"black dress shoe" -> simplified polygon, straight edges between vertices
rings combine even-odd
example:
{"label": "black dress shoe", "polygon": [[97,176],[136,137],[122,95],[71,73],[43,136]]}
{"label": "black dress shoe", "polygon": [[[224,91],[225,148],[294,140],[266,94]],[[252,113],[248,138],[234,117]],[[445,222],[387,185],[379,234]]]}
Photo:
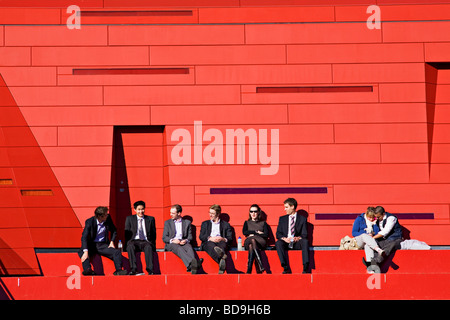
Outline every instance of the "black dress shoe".
{"label": "black dress shoe", "polygon": [[283,271],[282,274],[291,274],[292,272],[289,266],[285,266]]}
{"label": "black dress shoe", "polygon": [[90,276],[96,275],[94,271],[91,269],[89,269],[84,271],[81,273],[85,276],[87,276],[92,275]]}
{"label": "black dress shoe", "polygon": [[129,274],[130,275],[136,275],[137,273],[138,272],[134,269],[132,269]]}
{"label": "black dress shoe", "polygon": [[118,270],[114,272],[113,275],[126,275],[129,273],[125,270]]}
{"label": "black dress shoe", "polygon": [[147,269],[146,270],[148,274],[148,275],[152,275],[155,273],[151,270]]}

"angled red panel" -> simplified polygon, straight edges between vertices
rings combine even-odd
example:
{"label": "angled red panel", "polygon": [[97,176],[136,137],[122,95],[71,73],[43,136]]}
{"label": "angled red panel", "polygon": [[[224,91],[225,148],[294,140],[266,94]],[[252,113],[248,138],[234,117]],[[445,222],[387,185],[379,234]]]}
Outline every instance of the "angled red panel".
{"label": "angled red panel", "polygon": [[[0,96],[8,101],[9,107],[0,107],[0,116],[2,120],[0,146],[9,159],[9,167],[1,168],[2,179],[10,179],[11,183],[0,189],[1,196],[0,207],[5,208],[44,207],[53,206],[70,210],[69,216],[76,218],[52,170],[46,161],[33,134],[24,119],[20,111],[6,86],[1,86]],[[2,218],[0,224],[0,240],[3,249],[7,249],[10,256],[14,250],[19,265],[10,265],[10,261],[2,256],[2,274],[34,274],[37,261],[26,253],[35,246],[42,247],[52,247],[61,243],[54,238],[50,239],[48,232],[34,233],[30,231],[29,227],[34,227],[35,223],[29,225],[26,213],[24,221],[28,222],[25,228],[11,228],[7,220],[9,211],[0,211]],[[58,229],[63,225],[59,223],[63,219],[55,219],[55,216],[49,216],[41,215],[38,220],[40,224],[45,224],[46,220],[51,222],[53,232],[60,232],[65,229]],[[65,246],[69,242],[73,243],[76,238],[66,233],[62,242]],[[73,230],[80,232],[80,223],[73,223]],[[23,254],[27,254],[25,258],[18,249],[29,248]],[[5,123],[12,123],[17,126],[3,126]],[[5,84],[2,78],[2,84]]]}

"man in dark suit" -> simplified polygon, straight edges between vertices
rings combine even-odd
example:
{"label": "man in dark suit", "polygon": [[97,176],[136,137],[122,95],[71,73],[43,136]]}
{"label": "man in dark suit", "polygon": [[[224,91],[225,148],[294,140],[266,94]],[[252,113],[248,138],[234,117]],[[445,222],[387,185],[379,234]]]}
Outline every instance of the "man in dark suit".
{"label": "man in dark suit", "polygon": [[153,253],[156,243],[156,232],[155,219],[154,217],[145,215],[145,201],[138,201],[134,203],[134,210],[136,214],[127,217],[125,223],[125,232],[126,246],[130,263],[130,269],[131,267],[130,275],[135,275],[137,271],[136,260],[136,252],[145,252],[146,270],[149,275],[153,274]]}
{"label": "man in dark suit", "polygon": [[181,218],[182,208],[179,204],[176,204],[171,207],[170,212],[171,219],[165,221],[162,240],[165,244],[165,250],[172,252],[181,259],[189,272],[196,274],[201,265],[203,258],[197,261],[192,247],[190,243],[192,240],[191,221]]}
{"label": "man in dark suit", "polygon": [[108,213],[108,208],[106,207],[100,206],[95,209],[95,216],[92,217],[86,220],[84,229],[82,233],[81,241],[82,245],[78,253],[82,263],[83,270],[82,275],[95,275],[95,272],[91,269],[90,260],[95,254],[99,254],[108,258],[114,261],[115,269],[114,275],[126,275],[127,271],[122,269],[122,255],[119,249],[115,249],[114,242],[117,235],[116,228]]}
{"label": "man in dark suit", "polygon": [[286,215],[280,216],[276,234],[277,241],[275,245],[280,261],[281,265],[283,268],[283,274],[292,273],[288,259],[287,250],[302,250],[303,269],[303,273],[309,273],[309,249],[306,218],[296,212],[297,202],[294,198],[289,198],[284,201],[284,204]]}
{"label": "man in dark suit", "polygon": [[199,238],[202,242],[201,249],[207,252],[211,257],[215,261],[219,264],[219,274],[223,274],[226,268],[226,260],[227,256],[226,251],[232,240],[232,232],[231,227],[228,222],[219,219],[221,212],[221,207],[216,204],[211,206],[209,210],[210,220],[204,221],[201,226],[200,234]]}

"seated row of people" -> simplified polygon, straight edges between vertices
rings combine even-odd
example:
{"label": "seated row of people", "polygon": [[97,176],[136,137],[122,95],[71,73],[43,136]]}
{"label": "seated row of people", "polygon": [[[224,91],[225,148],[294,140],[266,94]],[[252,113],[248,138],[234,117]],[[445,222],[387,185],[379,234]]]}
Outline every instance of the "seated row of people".
{"label": "seated row of people", "polygon": [[[130,273],[122,269],[122,252],[114,247],[114,242],[117,236],[117,230],[112,220],[109,216],[107,207],[97,207],[94,216],[86,220],[81,240],[82,245],[79,251],[83,269],[83,275],[94,275],[89,259],[95,254],[99,254],[114,261],[115,269],[114,275],[137,274],[136,252],[144,252],[147,274],[153,274],[153,252],[155,251],[156,235],[155,217],[145,215],[145,202],[137,200],[134,204],[135,215],[127,216],[125,223],[125,236],[128,240],[126,247],[130,264]],[[381,263],[385,256],[393,250],[401,236],[401,228],[395,216],[385,212],[382,207],[369,207],[366,213],[356,219],[353,228],[353,235],[359,247],[365,249],[366,257],[363,262],[368,266]],[[289,198],[284,201],[284,209],[286,213],[279,218],[276,234],[276,241],[275,246],[284,274],[292,273],[289,262],[288,255],[289,250],[302,250],[303,273],[310,273],[309,262],[309,248],[306,218],[297,212],[297,201],[293,198]],[[187,271],[195,274],[201,269],[203,258],[198,259],[191,244],[193,240],[191,222],[182,218],[182,207],[177,204],[171,207],[170,212],[171,219],[165,221],[162,239],[165,244],[165,250],[173,253],[181,259]],[[209,219],[202,222],[199,237],[201,241],[200,250],[204,250],[219,265],[219,274],[224,273],[232,239],[232,230],[229,223],[220,218],[221,212],[221,205],[214,204],[209,209]],[[251,273],[255,262],[258,274],[265,271],[261,258],[261,251],[266,248],[269,235],[269,228],[266,222],[261,219],[261,209],[256,203],[249,207],[249,218],[244,223],[242,232],[245,237],[244,246],[248,253],[247,273]]]}

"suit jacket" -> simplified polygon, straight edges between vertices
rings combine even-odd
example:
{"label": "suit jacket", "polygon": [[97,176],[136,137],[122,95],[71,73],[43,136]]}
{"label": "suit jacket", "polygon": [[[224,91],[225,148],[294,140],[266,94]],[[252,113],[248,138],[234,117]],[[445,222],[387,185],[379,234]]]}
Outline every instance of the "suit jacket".
{"label": "suit jacket", "polygon": [[[299,236],[303,238],[303,239],[307,239],[308,235],[307,230],[307,221],[305,217],[297,213],[297,216],[295,226],[295,232],[294,236],[297,237]],[[284,237],[287,237],[289,233],[289,215],[282,215],[284,216],[280,216],[278,225],[276,233],[276,238],[279,240]]]}
{"label": "suit jacket", "polygon": [[[133,240],[136,236],[138,231],[138,224],[136,215],[127,216],[125,223],[125,240],[126,244],[129,240]],[[156,244],[156,233],[155,218],[151,216],[144,215],[144,221],[147,239],[154,247]]]}
{"label": "suit jacket", "polygon": [[[94,241],[97,235],[97,228],[98,224],[97,220],[95,216],[93,216],[85,221],[85,226],[82,235],[81,239],[82,247],[81,249],[87,249],[94,245]],[[106,233],[104,243],[110,243],[110,241],[114,241],[117,235],[117,230],[110,216],[109,215],[104,224],[106,229]]]}
{"label": "suit jacket", "polygon": [[[211,220],[207,220],[207,221],[202,222],[199,239],[202,241],[202,245],[208,241],[208,237],[210,236],[212,228],[212,224]],[[227,243],[229,246],[232,240],[232,231],[231,227],[229,223],[223,220],[220,220],[220,236],[227,239]]]}
{"label": "suit jacket", "polygon": [[[170,244],[170,239],[174,239],[176,232],[175,223],[173,219],[165,220],[162,240],[166,245]],[[185,239],[191,242],[193,238],[192,235],[191,224],[190,220],[182,219],[182,237],[183,241]]]}

